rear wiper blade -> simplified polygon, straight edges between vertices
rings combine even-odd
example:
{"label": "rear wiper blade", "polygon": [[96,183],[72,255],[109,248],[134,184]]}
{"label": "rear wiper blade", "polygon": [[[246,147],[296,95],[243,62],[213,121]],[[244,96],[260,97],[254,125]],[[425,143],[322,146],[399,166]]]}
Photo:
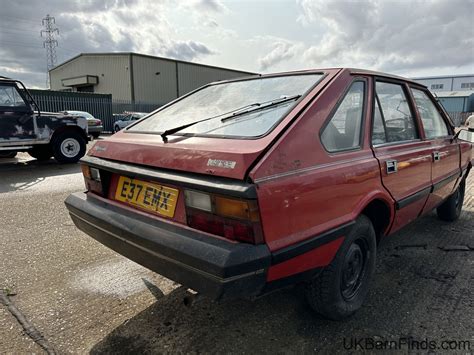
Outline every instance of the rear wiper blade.
{"label": "rear wiper blade", "polygon": [[225,122],[239,116],[245,115],[249,113],[254,113],[252,112],[263,110],[270,107],[276,106],[280,104],[299,99],[302,95],[297,94],[299,95],[294,95],[289,97],[285,97],[254,105],[259,107],[249,108],[248,110],[242,111],[241,110],[221,119],[221,122]]}
{"label": "rear wiper blade", "polygon": [[214,116],[203,119],[173,128],[164,131],[161,135],[164,143],[168,142],[167,136],[178,132],[192,126],[206,121],[224,116],[227,116],[221,119],[221,121],[224,122],[229,119],[252,112],[273,106],[277,105],[281,103],[290,101],[298,99],[302,95],[294,95],[290,97],[286,96],[281,98],[258,103],[254,103],[240,107],[236,109]]}

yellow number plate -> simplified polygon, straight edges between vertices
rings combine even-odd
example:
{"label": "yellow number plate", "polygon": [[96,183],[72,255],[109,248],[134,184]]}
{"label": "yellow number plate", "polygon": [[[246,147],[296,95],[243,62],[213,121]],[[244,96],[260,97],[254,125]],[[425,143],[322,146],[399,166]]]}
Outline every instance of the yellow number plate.
{"label": "yellow number plate", "polygon": [[179,192],[178,190],[160,185],[121,176],[119,179],[115,195],[115,199],[141,208],[150,211],[154,212],[167,217],[173,217],[175,210]]}

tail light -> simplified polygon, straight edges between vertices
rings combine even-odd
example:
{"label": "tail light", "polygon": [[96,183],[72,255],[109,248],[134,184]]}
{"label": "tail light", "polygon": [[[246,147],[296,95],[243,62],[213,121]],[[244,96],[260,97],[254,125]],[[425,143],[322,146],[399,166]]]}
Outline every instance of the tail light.
{"label": "tail light", "polygon": [[102,121],[98,119],[96,122],[96,125],[102,125]]}
{"label": "tail light", "polygon": [[227,239],[255,244],[259,244],[263,242],[263,237],[257,201],[230,198],[218,195],[189,190],[184,190],[185,197],[187,222],[190,227],[227,238]]}
{"label": "tail light", "polygon": [[87,190],[103,196],[105,195],[104,186],[104,182],[101,176],[101,173],[99,169],[91,167],[85,164],[81,164],[81,169],[84,177],[85,183]]}

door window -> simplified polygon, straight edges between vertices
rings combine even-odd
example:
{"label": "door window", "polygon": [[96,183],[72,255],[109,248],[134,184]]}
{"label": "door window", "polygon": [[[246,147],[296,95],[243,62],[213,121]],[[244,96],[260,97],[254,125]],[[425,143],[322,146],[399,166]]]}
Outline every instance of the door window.
{"label": "door window", "polygon": [[355,81],[352,85],[332,117],[324,129],[321,135],[321,141],[327,151],[332,152],[357,148],[360,147],[360,143],[362,122],[365,93],[365,83],[362,81]]}
{"label": "door window", "polygon": [[401,85],[382,82],[376,82],[376,94],[381,107],[382,119],[385,125],[386,137],[386,142],[390,142],[407,141],[417,139],[418,135],[414,118],[411,112],[406,95]]}
{"label": "door window", "polygon": [[412,91],[418,111],[421,117],[426,138],[444,137],[449,135],[449,132],[445,122],[432,101],[425,92],[416,89],[412,89]]}
{"label": "door window", "polygon": [[0,106],[7,107],[26,107],[26,105],[22,98],[16,89],[16,87],[9,85],[1,85],[0,83]]}

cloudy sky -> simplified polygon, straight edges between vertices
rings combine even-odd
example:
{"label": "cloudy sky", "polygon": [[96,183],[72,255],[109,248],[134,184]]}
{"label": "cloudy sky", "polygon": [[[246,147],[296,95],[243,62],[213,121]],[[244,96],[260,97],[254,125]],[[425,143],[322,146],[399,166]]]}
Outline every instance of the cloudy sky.
{"label": "cloudy sky", "polygon": [[319,0],[255,0],[251,1],[197,0],[183,1],[155,0],[2,0],[0,15],[0,75],[22,79],[30,87],[45,87],[46,57],[40,32],[42,18],[47,14],[54,16],[59,30],[57,56],[58,64],[82,52],[131,51],[262,73],[310,68],[348,66],[380,70],[406,76],[474,74],[474,0],[444,0],[430,1],[408,0],[325,1]]}

